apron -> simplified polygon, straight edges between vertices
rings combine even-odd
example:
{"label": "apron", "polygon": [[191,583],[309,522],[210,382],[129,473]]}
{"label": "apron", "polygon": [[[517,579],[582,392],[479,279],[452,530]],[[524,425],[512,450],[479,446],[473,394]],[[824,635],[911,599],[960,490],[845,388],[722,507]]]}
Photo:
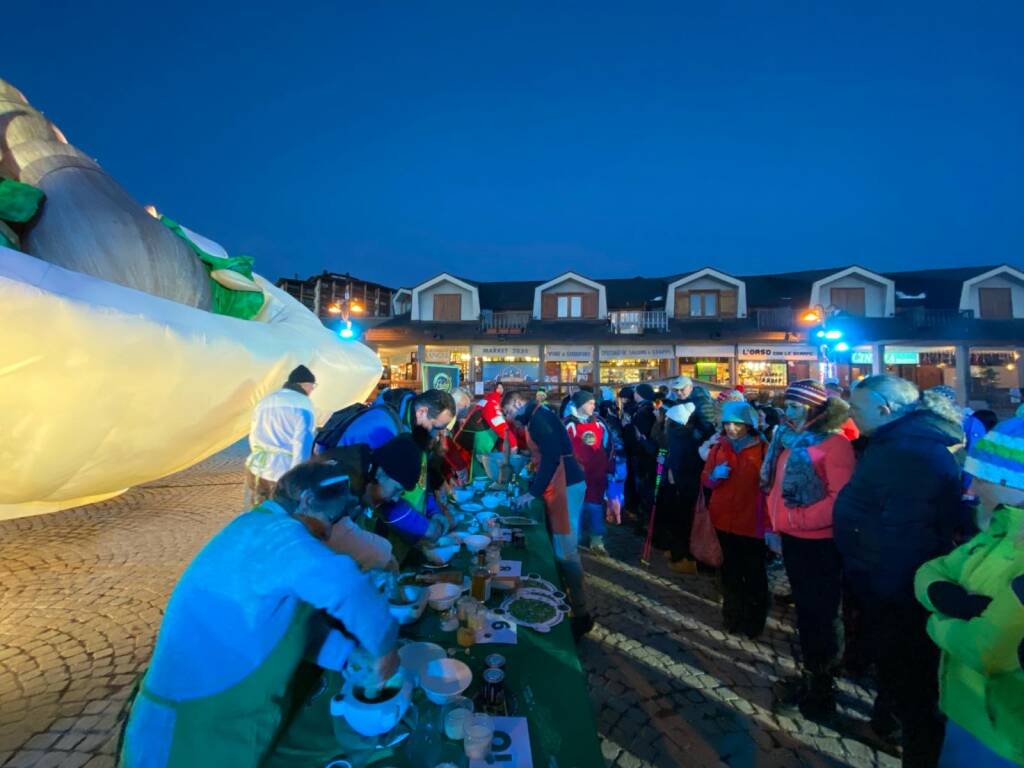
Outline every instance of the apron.
{"label": "apron", "polygon": [[481,455],[488,455],[493,451],[494,447],[498,441],[498,437],[492,430],[488,429],[474,433],[473,452],[473,458],[470,467],[470,482],[477,477],[488,477],[493,480],[497,481],[497,478],[491,478],[486,468],[480,461],[478,457]]}
{"label": "apron", "polygon": [[[182,701],[169,700],[147,690],[145,678],[131,707],[135,716],[148,709],[153,723],[167,726],[169,742],[161,745],[167,768],[222,768],[226,766],[261,766],[271,750],[282,723],[287,717],[293,705],[293,678],[305,654],[311,619],[315,610],[309,603],[299,602],[289,625],[282,637],[261,664],[240,681],[224,691],[199,698]],[[134,754],[136,745],[130,716],[119,765],[130,766],[156,759],[149,732],[137,741],[139,754]],[[253,511],[269,512],[258,507]]]}

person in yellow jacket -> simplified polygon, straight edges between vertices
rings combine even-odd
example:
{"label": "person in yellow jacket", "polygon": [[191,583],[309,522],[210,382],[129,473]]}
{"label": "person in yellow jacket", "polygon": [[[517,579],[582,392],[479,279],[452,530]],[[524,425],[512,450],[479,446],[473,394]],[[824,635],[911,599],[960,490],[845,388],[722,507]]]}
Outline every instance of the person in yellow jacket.
{"label": "person in yellow jacket", "polygon": [[978,499],[978,524],[981,532],[951,553],[923,564],[916,574],[915,589],[918,600],[932,613],[928,622],[928,633],[942,651],[940,674],[940,706],[948,719],[939,768],[1024,765],[1024,419],[1012,418],[996,427],[972,447],[963,469],[973,476],[971,491]]}

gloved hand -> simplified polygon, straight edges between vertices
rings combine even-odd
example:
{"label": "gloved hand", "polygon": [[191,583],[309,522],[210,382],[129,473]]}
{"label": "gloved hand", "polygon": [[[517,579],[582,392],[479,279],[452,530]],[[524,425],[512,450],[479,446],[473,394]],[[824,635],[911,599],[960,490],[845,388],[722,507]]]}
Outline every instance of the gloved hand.
{"label": "gloved hand", "polygon": [[376,657],[364,648],[360,646],[353,650],[349,656],[344,670],[345,676],[359,686],[366,688],[380,688],[398,671],[399,661],[397,650],[393,649],[384,655]]}
{"label": "gloved hand", "polygon": [[721,481],[729,478],[731,470],[730,466],[724,462],[717,465],[713,470],[709,478],[714,481]]}
{"label": "gloved hand", "polygon": [[969,620],[981,615],[992,601],[990,597],[967,592],[961,585],[948,581],[938,581],[931,584],[928,588],[928,598],[939,612],[949,617],[964,620]]}

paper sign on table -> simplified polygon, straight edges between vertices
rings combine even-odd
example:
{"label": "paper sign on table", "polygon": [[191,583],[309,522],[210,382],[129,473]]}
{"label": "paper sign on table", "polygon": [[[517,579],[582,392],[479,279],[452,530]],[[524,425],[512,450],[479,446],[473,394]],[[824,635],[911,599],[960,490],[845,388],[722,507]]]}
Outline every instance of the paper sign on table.
{"label": "paper sign on table", "polygon": [[525,717],[494,717],[495,727],[490,758],[481,760],[469,760],[469,768],[491,768],[496,765],[505,768],[533,768],[528,722]]}
{"label": "paper sign on table", "polygon": [[522,561],[514,560],[500,560],[498,576],[503,577],[520,577],[522,574]]}
{"label": "paper sign on table", "polygon": [[504,616],[488,611],[485,626],[477,630],[475,640],[476,644],[517,644],[517,625],[513,622],[508,621]]}

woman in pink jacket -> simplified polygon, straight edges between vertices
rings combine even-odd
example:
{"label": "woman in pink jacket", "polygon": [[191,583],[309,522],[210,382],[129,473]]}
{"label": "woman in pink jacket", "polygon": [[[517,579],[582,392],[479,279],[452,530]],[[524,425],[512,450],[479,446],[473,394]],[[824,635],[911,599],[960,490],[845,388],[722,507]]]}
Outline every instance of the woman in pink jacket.
{"label": "woman in pink jacket", "polygon": [[786,424],[777,427],[762,468],[762,487],[768,497],[768,510],[773,530],[781,536],[783,559],[796,607],[803,671],[799,678],[778,683],[775,696],[780,704],[797,704],[802,714],[810,719],[828,719],[835,714],[835,673],[841,657],[842,628],[840,614],[842,574],[841,560],[832,537],[832,515],[835,499],[852,474],[855,461],[851,443],[840,431],[848,416],[848,405],[838,398],[830,398],[823,386],[811,379],[792,383],[785,392]]}

